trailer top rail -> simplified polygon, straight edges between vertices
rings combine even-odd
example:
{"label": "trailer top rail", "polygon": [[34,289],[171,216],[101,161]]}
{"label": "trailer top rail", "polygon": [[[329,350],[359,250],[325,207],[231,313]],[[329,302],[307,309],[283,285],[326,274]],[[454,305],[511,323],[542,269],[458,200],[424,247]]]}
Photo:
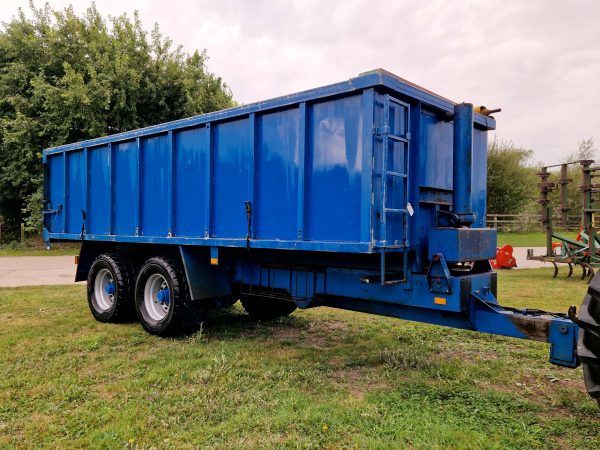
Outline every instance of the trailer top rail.
{"label": "trailer top rail", "polygon": [[[263,112],[287,107],[295,104],[348,93],[372,87],[381,86],[423,102],[442,113],[452,113],[453,107],[456,103],[400,77],[380,68],[360,74],[359,76],[346,81],[325,86],[250,104],[151,126],[98,138],[50,148],[43,152],[44,162],[46,155],[80,149],[85,146],[89,147],[98,146],[108,143],[133,139],[141,136],[145,136],[217,121],[222,121],[256,112]],[[474,123],[482,129],[493,130],[497,127],[493,117],[474,113]]]}

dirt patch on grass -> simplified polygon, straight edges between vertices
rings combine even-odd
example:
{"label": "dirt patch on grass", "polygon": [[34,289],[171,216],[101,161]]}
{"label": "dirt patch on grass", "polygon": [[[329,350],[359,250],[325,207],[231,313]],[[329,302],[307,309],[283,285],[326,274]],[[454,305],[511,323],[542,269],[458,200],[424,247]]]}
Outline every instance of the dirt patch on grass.
{"label": "dirt patch on grass", "polygon": [[347,331],[348,329],[348,323],[341,321],[328,321],[324,322],[320,322],[318,328],[327,331],[337,332],[338,331]]}
{"label": "dirt patch on grass", "polygon": [[441,361],[450,359],[454,359],[462,361],[470,362],[479,361],[489,361],[496,360],[499,358],[497,353],[493,350],[477,350],[447,349],[437,354],[435,359]]}
{"label": "dirt patch on grass", "polygon": [[107,383],[103,382],[99,382],[94,388],[94,390],[100,399],[111,400],[115,398],[116,394],[112,391],[109,389],[111,389],[111,385]]}
{"label": "dirt patch on grass", "polygon": [[390,387],[389,383],[379,376],[374,368],[365,366],[354,366],[352,367],[346,367],[335,369],[331,372],[330,377],[331,381],[340,388],[347,391],[351,399],[355,400],[362,401],[369,392],[379,390],[386,389]]}
{"label": "dirt patch on grass", "polygon": [[342,337],[344,337],[348,329],[347,323],[336,321],[328,321],[326,322],[319,322],[303,332],[301,336],[302,338],[303,345],[319,350],[324,350],[329,349],[339,342]]}
{"label": "dirt patch on grass", "polygon": [[563,389],[574,390],[582,393],[587,394],[583,378],[578,380],[567,378],[556,377],[550,374],[539,375],[527,374],[518,381],[517,386],[522,385],[532,390],[532,393],[543,397],[548,395],[548,392],[556,391],[558,389]]}
{"label": "dirt patch on grass", "polygon": [[293,343],[303,347],[308,347],[319,350],[327,350],[339,342],[340,338],[344,336],[348,329],[348,325],[340,321],[329,321],[323,322],[310,323],[297,325],[284,323],[271,325],[264,325],[260,324],[247,333],[252,337],[267,333],[269,339],[276,341],[287,343]]}
{"label": "dirt patch on grass", "polygon": [[575,391],[588,395],[583,378],[580,380],[561,379],[555,383],[563,389]]}
{"label": "dirt patch on grass", "polygon": [[555,404],[557,400],[563,393],[576,391],[588,396],[583,380],[571,379],[557,377],[539,372],[529,372],[518,374],[516,378],[509,381],[505,384],[493,383],[485,383],[485,387],[500,392],[521,398],[543,409],[539,414],[541,417],[554,418],[572,417],[572,411],[567,407]]}
{"label": "dirt patch on grass", "polygon": [[292,341],[296,342],[302,339],[304,332],[304,330],[298,328],[281,326],[280,327],[272,328],[270,336],[275,340],[286,341]]}

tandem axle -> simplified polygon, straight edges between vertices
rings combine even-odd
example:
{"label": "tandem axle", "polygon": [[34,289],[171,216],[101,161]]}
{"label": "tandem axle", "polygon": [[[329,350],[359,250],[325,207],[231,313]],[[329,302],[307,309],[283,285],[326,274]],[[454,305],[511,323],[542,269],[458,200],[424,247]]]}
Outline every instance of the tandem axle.
{"label": "tandem axle", "polygon": [[[134,314],[134,307],[141,322],[149,332],[160,335],[194,331],[208,309],[229,306],[240,298],[247,312],[257,317],[267,318],[290,314],[295,310],[325,306],[498,335],[550,343],[550,363],[572,369],[583,363],[587,389],[593,398],[600,399],[597,352],[599,347],[600,277],[592,281],[578,317],[573,306],[567,314],[531,309],[519,309],[500,305],[496,298],[496,275],[485,260],[473,263],[447,263],[443,254],[436,254],[427,273],[406,273],[407,282],[381,285],[378,281],[378,255],[330,255],[317,265],[313,263],[315,255],[263,250],[215,249],[182,246],[103,244],[84,241],[77,271],[77,281],[88,280],[88,299],[95,317],[100,321],[112,322],[124,314]],[[97,281],[100,276],[107,274],[107,283]],[[109,310],[115,309],[111,315],[102,311],[103,306]],[[99,282],[103,292],[95,290]],[[393,258],[388,262],[395,268]]]}

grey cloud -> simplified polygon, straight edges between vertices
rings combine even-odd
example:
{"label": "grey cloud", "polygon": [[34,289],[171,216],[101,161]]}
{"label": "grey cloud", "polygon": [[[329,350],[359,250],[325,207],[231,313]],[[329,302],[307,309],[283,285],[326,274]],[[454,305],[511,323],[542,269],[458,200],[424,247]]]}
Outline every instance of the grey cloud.
{"label": "grey cloud", "polygon": [[[138,10],[147,28],[158,21],[163,32],[187,50],[207,47],[210,68],[229,83],[237,100],[246,103],[346,79],[371,68],[382,67],[449,98],[504,108],[498,116],[498,136],[512,139],[516,144],[536,150],[536,157],[550,163],[575,149],[578,139],[596,135],[600,145],[600,27],[600,2],[589,0],[572,1],[544,0],[518,1],[514,0],[394,1],[359,0],[331,1],[302,0],[288,1],[249,1],[235,0],[207,1],[134,1],[98,0],[96,5],[104,14]],[[3,2],[0,19],[8,21],[19,3],[26,7],[26,0]],[[78,12],[89,5],[88,1],[72,0]],[[50,4],[59,7],[70,2],[55,0]]]}

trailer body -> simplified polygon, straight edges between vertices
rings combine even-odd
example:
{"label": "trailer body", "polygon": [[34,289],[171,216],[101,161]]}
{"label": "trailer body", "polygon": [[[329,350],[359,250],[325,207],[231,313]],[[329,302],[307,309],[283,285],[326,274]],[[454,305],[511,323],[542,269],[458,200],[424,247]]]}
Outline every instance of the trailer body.
{"label": "trailer body", "polygon": [[[578,325],[565,316],[504,308],[496,300],[496,275],[488,262],[496,256],[496,231],[485,227],[486,202],[487,132],[495,128],[494,118],[473,112],[473,105],[454,103],[379,68],[345,82],[266,101],[101,138],[44,150],[45,182],[44,233],[45,241],[70,240],[83,242],[76,280],[85,280],[99,254],[116,253],[132,260],[137,267],[154,255],[169,254],[181,262],[192,301],[219,304],[219,299],[235,296],[288,301],[301,308],[324,305],[551,343],[551,362],[570,367],[578,366]],[[169,289],[155,293],[159,298],[169,298]]]}
{"label": "trailer body", "polygon": [[[450,205],[453,185],[452,156],[453,123],[443,120],[443,114],[453,110],[452,103],[381,71],[368,74],[343,83],[256,104],[49,150],[45,152],[48,209],[58,213],[46,215],[45,227],[51,239],[81,239],[82,228],[87,240],[245,247],[248,234],[247,201],[251,207],[251,248],[373,253],[390,246],[401,245],[416,252],[421,269],[427,249],[427,231],[436,225],[432,212],[439,205]],[[487,130],[494,127],[493,119],[477,115],[473,132],[472,196],[477,228],[485,227]],[[381,177],[385,162],[387,170],[396,174],[387,176],[388,189],[382,190]],[[410,201],[414,214],[407,220],[407,211],[388,211],[404,208]],[[388,209],[386,224],[378,215],[383,207]],[[388,152],[387,162],[381,157]]]}

